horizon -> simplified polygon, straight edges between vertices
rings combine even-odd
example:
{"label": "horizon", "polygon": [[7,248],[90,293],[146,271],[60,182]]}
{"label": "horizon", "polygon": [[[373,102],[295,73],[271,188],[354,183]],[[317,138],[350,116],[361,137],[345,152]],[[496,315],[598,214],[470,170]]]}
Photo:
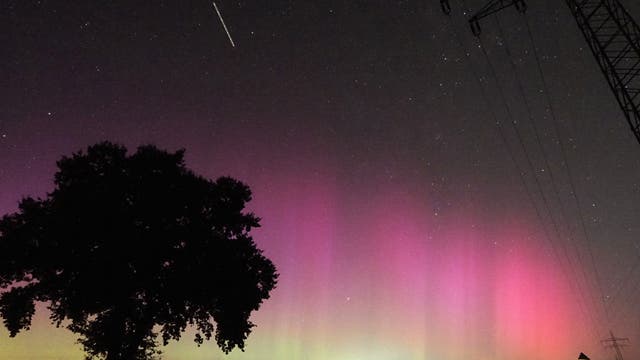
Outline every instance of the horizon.
{"label": "horizon", "polygon": [[[526,13],[540,58],[557,124],[550,113],[526,28],[516,9],[506,9],[482,24],[482,39],[488,63],[464,19],[487,1],[452,1],[451,18],[442,13],[439,3],[332,1],[300,4],[289,0],[217,2],[218,15],[210,2],[193,0],[133,4],[123,1],[95,4],[70,4],[57,0],[42,2],[11,0],[0,16],[0,45],[7,50],[0,90],[0,215],[12,213],[23,196],[44,196],[52,189],[56,160],[104,139],[125,145],[131,154],[138,145],[152,144],[171,152],[184,147],[186,167],[209,179],[229,175],[249,185],[254,195],[247,207],[261,218],[261,227],[251,232],[255,241],[280,272],[279,284],[251,319],[255,324],[244,353],[236,349],[225,356],[211,340],[197,348],[191,329],[162,349],[163,359],[296,360],[440,360],[575,359],[581,352],[596,360],[614,356],[600,342],[612,332],[631,341],[623,356],[639,356],[640,326],[638,263],[640,226],[640,148],[566,4],[549,0],[530,2]],[[45,307],[39,303],[31,328],[10,339],[6,327],[0,325],[0,358],[82,360],[76,334],[50,324]],[[620,0],[634,18],[640,19],[640,3]],[[559,141],[567,146],[566,157],[573,179],[569,179]],[[504,126],[507,146],[501,141],[496,122]],[[537,123],[541,145],[537,141],[530,117]]]}

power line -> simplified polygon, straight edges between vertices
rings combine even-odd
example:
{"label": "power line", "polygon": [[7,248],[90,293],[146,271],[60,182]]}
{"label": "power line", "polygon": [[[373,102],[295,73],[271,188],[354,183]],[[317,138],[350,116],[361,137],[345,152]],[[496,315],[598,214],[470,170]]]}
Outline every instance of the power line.
{"label": "power line", "polygon": [[618,281],[618,285],[614,287],[616,291],[613,295],[609,297],[609,307],[610,307],[617,301],[618,297],[622,293],[625,286],[628,282],[624,280],[630,279],[633,274],[640,266],[640,261],[637,261],[634,265],[634,266],[629,268],[629,271],[628,271],[626,276],[622,276],[622,278]]}
{"label": "power line", "polygon": [[[534,172],[534,181],[542,199],[543,206],[546,211],[551,222],[557,239],[561,239],[560,233],[557,224],[551,215],[548,203],[542,187],[537,176],[528,151],[524,143],[523,138],[518,128],[514,124],[513,117],[502,88],[499,83],[496,71],[480,38],[479,37],[480,47],[486,60],[489,65],[490,71],[498,89],[499,94],[515,132],[516,136],[525,156],[528,165],[532,172]],[[573,278],[577,279],[579,277],[576,274],[566,247],[562,246],[561,248],[566,262],[568,263],[572,273]],[[536,206],[536,212],[543,223],[543,218],[538,208]],[[578,291],[583,294],[580,298],[589,298],[591,297],[584,296],[583,290]],[[596,325],[598,322],[592,319],[593,324]],[[547,234],[549,241],[551,241],[551,236]],[[553,248],[555,249],[553,241],[551,243]],[[534,196],[530,193],[531,199]]]}
{"label": "power line", "polygon": [[[504,48],[511,67],[514,74],[519,92],[525,106],[529,121],[532,127],[537,145],[540,149],[545,166],[550,179],[552,189],[560,208],[561,223],[567,224],[567,218],[555,178],[553,174],[554,172],[548,158],[547,152],[541,140],[538,129],[537,123],[533,114],[522,84],[518,74],[517,68],[513,60],[513,57],[506,37],[498,17],[494,17],[498,28],[500,36],[503,40],[504,44]],[[573,238],[573,235],[570,226],[566,225],[569,235],[569,239]],[[588,277],[584,271],[584,267],[580,267],[585,281],[587,281]],[[552,217],[551,207],[546,207],[550,217]],[[543,193],[542,187],[539,192]]]}
{"label": "power line", "polygon": [[[633,297],[640,288],[640,277],[636,277],[631,288],[630,287],[631,291],[627,295],[626,300],[616,308],[614,308],[614,312],[611,320],[611,324],[615,324],[619,317],[623,313],[621,310],[629,307],[634,305]],[[613,307],[615,300],[620,299],[617,296],[611,304],[610,307]],[[629,273],[630,276],[635,269]]]}
{"label": "power line", "polygon": [[[578,296],[576,292],[581,292],[571,280],[558,253],[549,233],[544,223],[543,218],[523,175],[524,173],[520,168],[513,152],[504,132],[503,128],[495,113],[482,84],[481,78],[476,71],[473,65],[473,62],[468,59],[470,55],[462,43],[461,38],[457,30],[450,21],[458,45],[462,48],[469,63],[469,66],[480,89],[483,99],[488,106],[493,120],[497,128],[497,131],[518,173],[523,186],[541,224],[544,232],[545,237],[550,244],[555,257],[559,263],[560,267],[572,290],[577,298],[584,316],[590,319],[594,326],[597,324],[591,313],[585,310],[586,308],[583,296]],[[512,119],[511,111],[506,103],[503,92],[497,81],[497,76],[481,42],[480,47],[483,51],[494,76],[497,86],[506,109],[509,116]],[[596,339],[598,337],[590,326],[589,329]],[[565,258],[568,259],[565,248]],[[463,0],[463,6],[466,6]]]}
{"label": "power line", "polygon": [[[506,54],[515,77],[518,90],[523,100],[530,124],[531,124],[536,142],[541,151],[544,163],[549,175],[553,192],[560,206],[561,222],[567,223],[567,217],[565,213],[557,186],[553,175],[553,171],[548,160],[548,156],[540,138],[537,124],[532,112],[531,108],[518,73],[509,45],[498,16],[494,16],[495,21],[501,38],[503,39],[504,47]],[[548,200],[539,180],[538,173],[534,171],[534,177],[542,198],[545,207],[556,233],[562,244],[564,250],[568,254],[566,246],[562,240],[562,236]],[[601,295],[602,307],[606,319],[608,315],[607,308],[604,299],[604,292],[597,277],[596,283]],[[515,123],[512,124],[524,150],[526,148]],[[581,271],[585,281],[587,283],[589,278],[586,273],[583,266],[577,266]],[[528,154],[527,159],[529,166],[533,169],[532,162]]]}
{"label": "power line", "polygon": [[587,247],[592,267],[593,267],[596,283],[601,294],[601,298],[605,311],[606,316],[607,310],[605,300],[605,295],[601,283],[598,268],[596,265],[591,245],[591,239],[586,229],[585,221],[582,212],[581,202],[577,193],[571,168],[567,159],[567,154],[564,142],[560,135],[558,122],[553,105],[551,101],[550,94],[535,43],[529,23],[528,18],[525,13],[524,18],[529,39],[532,45],[532,49],[545,94],[553,124],[553,129],[560,145],[562,157],[568,177],[569,183],[575,203],[580,222],[581,228],[587,242]]}

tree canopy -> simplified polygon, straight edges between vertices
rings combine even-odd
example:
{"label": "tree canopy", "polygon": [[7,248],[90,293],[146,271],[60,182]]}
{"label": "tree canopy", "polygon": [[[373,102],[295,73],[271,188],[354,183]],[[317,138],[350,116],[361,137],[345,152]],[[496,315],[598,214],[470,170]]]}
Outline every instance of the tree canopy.
{"label": "tree canopy", "polygon": [[259,226],[259,218],[243,209],[252,196],[249,187],[231,177],[221,177],[214,181],[198,176],[185,167],[183,150],[172,153],[150,146],[140,146],[131,156],[123,146],[102,142],[58,161],[54,190],[44,198],[23,198],[19,204],[19,211],[0,218],[0,315],[11,336],[29,328],[37,300],[45,302],[50,310],[52,323],[77,333],[89,359],[150,359],[158,354],[158,337],[165,346],[170,340],[178,340],[189,324],[196,328],[195,342],[199,345],[213,336],[221,349],[227,353],[237,347],[242,350],[253,326],[249,319],[251,312],[257,310],[275,287],[278,275],[275,266],[257,247],[249,232]]}

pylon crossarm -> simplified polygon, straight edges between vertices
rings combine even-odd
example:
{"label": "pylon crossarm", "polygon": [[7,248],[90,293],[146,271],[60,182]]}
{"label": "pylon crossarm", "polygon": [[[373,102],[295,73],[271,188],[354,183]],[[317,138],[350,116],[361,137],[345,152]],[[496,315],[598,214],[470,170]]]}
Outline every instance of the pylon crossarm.
{"label": "pylon crossarm", "polygon": [[508,7],[515,6],[518,11],[522,13],[526,12],[527,6],[524,0],[491,0],[479,10],[469,19],[469,23],[472,31],[474,35],[479,36],[481,31],[480,24],[479,25],[480,20],[488,16],[498,12]]}

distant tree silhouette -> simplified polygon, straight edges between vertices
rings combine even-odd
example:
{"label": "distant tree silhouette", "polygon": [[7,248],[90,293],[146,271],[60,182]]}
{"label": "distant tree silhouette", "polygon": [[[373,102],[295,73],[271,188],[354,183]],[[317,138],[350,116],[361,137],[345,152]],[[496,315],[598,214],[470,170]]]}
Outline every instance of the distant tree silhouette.
{"label": "distant tree silhouette", "polygon": [[259,308],[276,284],[277,276],[275,267],[256,246],[249,233],[251,229],[259,226],[259,218],[243,210],[251,195],[250,188],[238,181],[225,176],[213,181],[196,175],[185,167],[182,151],[169,153],[152,146],[141,146],[129,157],[124,147],[104,141],[58,161],[54,190],[43,199],[23,198],[19,204],[19,212],[3,216],[0,222],[0,314],[12,338],[21,330],[29,328],[35,309],[34,301],[45,301],[51,311],[51,322],[77,333],[89,359],[151,359],[159,354],[156,338],[160,335],[165,346],[170,339],[178,340],[188,325],[194,325],[197,330],[194,341],[199,345],[213,336],[225,354],[237,347],[242,350],[253,325],[249,320],[250,312]]}

